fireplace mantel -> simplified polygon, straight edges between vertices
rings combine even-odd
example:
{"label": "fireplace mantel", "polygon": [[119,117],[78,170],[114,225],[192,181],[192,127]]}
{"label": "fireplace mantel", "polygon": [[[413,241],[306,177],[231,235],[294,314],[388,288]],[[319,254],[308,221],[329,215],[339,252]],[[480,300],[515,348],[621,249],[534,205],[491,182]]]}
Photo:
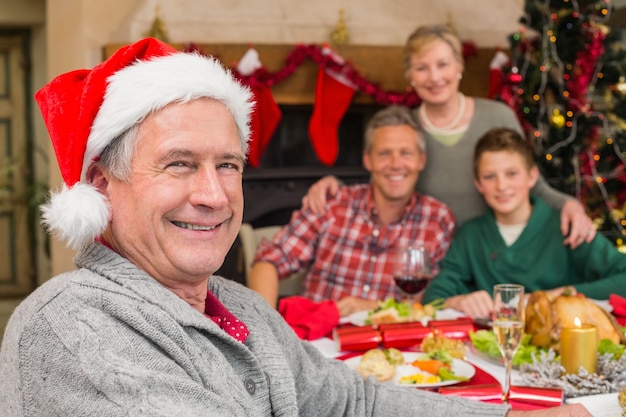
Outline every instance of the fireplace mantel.
{"label": "fireplace mantel", "polygon": [[[353,65],[356,70],[369,81],[388,91],[402,91],[409,87],[404,75],[403,47],[392,46],[342,45],[333,46],[333,50]],[[286,57],[296,46],[289,44],[234,44],[204,43],[195,45],[204,53],[216,56],[227,66],[234,66],[251,46],[257,50],[262,63],[269,72],[274,72],[284,67]],[[289,78],[271,88],[275,101],[280,104],[314,104],[315,83],[318,65],[310,59],[304,62]],[[497,49],[492,48],[479,48],[476,55],[467,59],[464,75],[460,88],[466,95],[484,97],[488,94],[489,64]],[[358,92],[354,98],[354,104],[370,104],[375,101],[369,96]],[[124,44],[112,44],[104,47],[104,57],[107,57]],[[184,49],[184,44],[171,44],[177,49]]]}

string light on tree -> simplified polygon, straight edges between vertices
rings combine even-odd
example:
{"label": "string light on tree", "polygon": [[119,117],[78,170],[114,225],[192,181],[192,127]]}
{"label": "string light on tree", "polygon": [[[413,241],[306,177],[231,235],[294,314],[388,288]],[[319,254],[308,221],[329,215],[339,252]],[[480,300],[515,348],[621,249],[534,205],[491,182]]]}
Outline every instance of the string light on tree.
{"label": "string light on tree", "polygon": [[581,200],[600,231],[608,236],[620,247],[626,235],[626,79],[626,49],[622,44],[619,31],[614,31],[606,25],[613,6],[610,0],[526,0],[520,29],[510,36],[511,50],[510,68],[504,68],[506,81],[498,98],[510,105],[516,112],[524,129],[537,152],[544,177],[555,187],[575,196]]}
{"label": "string light on tree", "polygon": [[564,127],[565,125],[565,118],[563,114],[562,115],[560,111],[557,107],[557,109],[554,109],[552,115],[550,119],[550,124],[554,127],[559,128],[559,129]]}

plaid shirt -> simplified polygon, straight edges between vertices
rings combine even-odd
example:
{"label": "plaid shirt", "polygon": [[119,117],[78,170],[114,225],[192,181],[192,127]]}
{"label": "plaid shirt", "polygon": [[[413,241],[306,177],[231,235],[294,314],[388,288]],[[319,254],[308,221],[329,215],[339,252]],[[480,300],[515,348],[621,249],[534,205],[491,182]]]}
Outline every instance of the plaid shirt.
{"label": "plaid shirt", "polygon": [[400,219],[386,226],[379,226],[370,185],[343,186],[335,197],[329,200],[324,214],[317,215],[308,210],[295,211],[289,224],[285,225],[271,241],[264,239],[259,246],[254,261],[266,261],[276,265],[280,279],[308,267],[303,295],[315,301],[330,299],[338,300],[348,295],[371,300],[383,300],[389,297],[400,297],[400,292],[396,287],[392,277],[393,258],[392,254],[399,243],[417,243],[428,247],[430,251],[433,276],[439,271],[439,264],[449,247],[455,230],[455,219],[449,208],[434,198],[417,193],[412,197]]}

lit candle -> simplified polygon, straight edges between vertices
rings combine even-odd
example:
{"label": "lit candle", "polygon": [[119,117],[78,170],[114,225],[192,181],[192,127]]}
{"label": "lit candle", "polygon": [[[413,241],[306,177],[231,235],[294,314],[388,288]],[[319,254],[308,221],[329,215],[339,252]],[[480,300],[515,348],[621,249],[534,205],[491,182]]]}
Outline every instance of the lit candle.
{"label": "lit candle", "polygon": [[581,366],[586,369],[589,373],[595,373],[597,361],[597,330],[595,326],[581,323],[578,317],[574,321],[575,327],[563,328],[561,332],[560,352],[561,358],[561,363],[567,373],[573,374],[577,374]]}

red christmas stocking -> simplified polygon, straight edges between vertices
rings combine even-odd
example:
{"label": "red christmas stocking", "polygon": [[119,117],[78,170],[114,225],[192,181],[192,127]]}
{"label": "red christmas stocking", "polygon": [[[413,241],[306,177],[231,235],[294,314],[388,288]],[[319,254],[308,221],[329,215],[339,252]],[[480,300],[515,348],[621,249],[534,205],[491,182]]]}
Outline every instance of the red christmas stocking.
{"label": "red christmas stocking", "polygon": [[[253,167],[258,167],[262,156],[274,132],[280,121],[282,114],[280,109],[274,100],[269,86],[261,85],[252,89],[252,93],[254,94],[255,106],[251,116],[250,124],[251,130],[251,136],[249,144],[248,160],[248,164]],[[237,69],[243,76],[248,76],[263,68],[258,52],[255,48],[249,48],[244,54],[241,59],[237,64]]]}
{"label": "red christmas stocking", "polygon": [[347,80],[339,80],[340,75],[335,76],[328,73],[324,69],[320,68],[318,72],[316,84],[314,108],[309,124],[309,134],[313,148],[320,162],[328,166],[332,166],[335,162],[339,151],[338,132],[338,127],[352,100],[355,90]]}
{"label": "red christmas stocking", "polygon": [[505,53],[501,51],[497,51],[490,63],[490,69],[489,80],[488,93],[487,98],[493,99],[502,92],[503,84],[503,72],[502,67],[508,62],[509,58]]}
{"label": "red christmas stocking", "polygon": [[249,143],[248,164],[253,167],[258,167],[263,154],[282,117],[282,113],[279,107],[273,98],[270,88],[266,86],[252,88],[255,100],[255,106],[252,114],[250,123],[251,129],[251,138]]}

